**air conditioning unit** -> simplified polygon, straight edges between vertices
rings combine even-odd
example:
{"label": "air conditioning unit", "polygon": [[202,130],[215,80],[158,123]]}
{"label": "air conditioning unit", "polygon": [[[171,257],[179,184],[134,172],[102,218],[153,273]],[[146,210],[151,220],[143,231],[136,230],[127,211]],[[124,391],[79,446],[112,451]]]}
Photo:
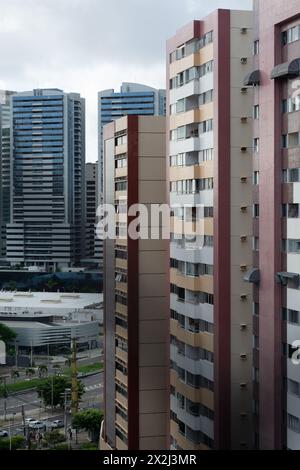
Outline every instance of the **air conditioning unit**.
{"label": "air conditioning unit", "polygon": [[246,294],[242,294],[241,293],[240,298],[242,301],[246,301],[247,299],[247,295]]}
{"label": "air conditioning unit", "polygon": [[240,353],[240,357],[242,360],[246,360],[247,358],[247,354],[243,353],[241,355]]}
{"label": "air conditioning unit", "polygon": [[247,212],[247,206],[241,206],[240,211],[241,209],[242,214],[243,213]]}
{"label": "air conditioning unit", "polygon": [[246,416],[248,416],[246,412],[241,412],[240,415],[241,418],[244,419],[248,417]]}
{"label": "air conditioning unit", "polygon": [[241,34],[247,34],[248,30],[248,28],[244,27],[240,29]]}
{"label": "air conditioning unit", "polygon": [[241,236],[240,238],[241,242],[246,242],[247,240],[247,236]]}
{"label": "air conditioning unit", "polygon": [[241,331],[243,331],[247,330],[247,324],[241,324],[240,327]]}
{"label": "air conditioning unit", "polygon": [[247,388],[247,384],[245,383],[240,383],[240,389],[246,389]]}
{"label": "air conditioning unit", "polygon": [[242,87],[244,88],[241,88],[241,93],[243,94],[247,94],[248,91],[246,87]]}
{"label": "air conditioning unit", "polygon": [[241,179],[241,183],[246,183],[247,181],[247,177],[241,177],[240,181]]}
{"label": "air conditioning unit", "polygon": [[242,118],[241,116],[241,121],[243,124],[247,123],[248,119],[247,117],[243,116]]}
{"label": "air conditioning unit", "polygon": [[247,271],[247,265],[240,265],[240,270],[244,272]]}
{"label": "air conditioning unit", "polygon": [[247,151],[247,147],[246,146],[242,146],[241,148],[241,152],[245,153]]}
{"label": "air conditioning unit", "polygon": [[243,65],[247,64],[247,58],[246,57],[242,57],[241,60],[241,64],[243,64]]}

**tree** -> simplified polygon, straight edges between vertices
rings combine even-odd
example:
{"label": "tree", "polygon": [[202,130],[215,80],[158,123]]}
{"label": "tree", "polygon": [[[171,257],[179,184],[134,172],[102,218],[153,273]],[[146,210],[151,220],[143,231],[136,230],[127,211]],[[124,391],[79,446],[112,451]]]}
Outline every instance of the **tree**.
{"label": "tree", "polygon": [[25,374],[26,372],[26,376],[29,377],[33,377],[31,376],[35,375],[35,369],[31,368],[27,368]]}
{"label": "tree", "polygon": [[38,369],[38,373],[40,378],[45,378],[48,374],[48,369],[47,365],[43,364],[39,365]]}
{"label": "tree", "polygon": [[15,384],[16,379],[20,377],[20,374],[18,370],[13,369],[12,371],[11,369],[11,377],[14,381]]}
{"label": "tree", "polygon": [[15,339],[17,335],[16,334],[12,329],[2,323],[0,323],[0,340],[4,341],[5,344],[7,344]]}
{"label": "tree", "polygon": [[[39,398],[43,400],[45,406],[52,406],[52,395],[53,397],[53,406],[64,406],[64,393],[66,389],[71,389],[71,380],[69,377],[59,376],[54,376],[47,379],[40,384],[37,389],[38,394]],[[83,395],[84,391],[84,386],[82,382],[78,380],[78,392],[79,398]]]}
{"label": "tree", "polygon": [[[11,439],[11,449],[14,450],[24,449],[25,445],[25,438],[22,436],[12,436]],[[10,450],[10,439],[8,438],[0,438],[0,451],[3,450]]]}
{"label": "tree", "polygon": [[66,441],[66,437],[58,430],[54,430],[50,432],[46,432],[44,438],[47,443],[50,447],[64,442]]}
{"label": "tree", "polygon": [[93,409],[88,409],[90,410],[83,411],[75,415],[72,421],[72,425],[75,429],[79,430],[83,430],[88,431],[93,442],[98,442],[99,439],[101,422],[103,419],[103,413],[101,410]]}

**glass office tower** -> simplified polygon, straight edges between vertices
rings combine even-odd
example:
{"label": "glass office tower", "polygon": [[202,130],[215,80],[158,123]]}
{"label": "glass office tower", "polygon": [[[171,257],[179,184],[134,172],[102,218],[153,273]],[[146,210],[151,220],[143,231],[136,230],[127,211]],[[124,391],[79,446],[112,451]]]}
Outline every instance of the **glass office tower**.
{"label": "glass office tower", "polygon": [[12,265],[37,266],[51,271],[60,268],[75,266],[79,263],[84,247],[85,214],[84,187],[85,159],[85,101],[76,93],[66,93],[57,89],[38,89],[28,92],[18,93],[12,97],[12,122],[11,137],[12,141],[11,158],[12,177],[11,194],[11,223],[7,225],[7,259]]}

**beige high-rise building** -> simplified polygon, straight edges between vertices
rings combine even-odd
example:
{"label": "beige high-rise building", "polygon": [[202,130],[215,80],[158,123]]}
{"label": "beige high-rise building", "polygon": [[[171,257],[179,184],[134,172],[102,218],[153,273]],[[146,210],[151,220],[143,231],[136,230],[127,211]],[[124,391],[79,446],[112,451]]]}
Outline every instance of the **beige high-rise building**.
{"label": "beige high-rise building", "polygon": [[[169,159],[170,205],[174,207],[170,248],[171,267],[170,276],[170,292],[171,340],[170,349],[171,369],[170,374],[171,448],[192,450],[211,449],[245,449],[253,447],[252,418],[252,286],[244,282],[244,276],[252,264],[252,89],[244,88],[243,79],[252,69],[252,12],[242,11],[217,10],[202,20],[193,22],[181,29],[167,43],[168,60],[167,121],[167,154]],[[203,233],[190,236],[201,217]],[[185,236],[179,238],[183,226]],[[199,217],[197,206],[201,208]]]}
{"label": "beige high-rise building", "polygon": [[169,401],[169,313],[168,309],[169,295],[166,289],[166,277],[168,273],[168,240],[156,239],[134,239],[128,236],[128,226],[135,218],[127,213],[133,204],[143,204],[148,208],[153,204],[162,204],[166,202],[165,117],[128,116],[106,125],[104,129],[104,202],[116,207],[116,239],[104,239],[104,296],[105,362],[104,379],[105,404],[104,408],[105,418],[101,431],[101,449],[166,449],[168,445]]}

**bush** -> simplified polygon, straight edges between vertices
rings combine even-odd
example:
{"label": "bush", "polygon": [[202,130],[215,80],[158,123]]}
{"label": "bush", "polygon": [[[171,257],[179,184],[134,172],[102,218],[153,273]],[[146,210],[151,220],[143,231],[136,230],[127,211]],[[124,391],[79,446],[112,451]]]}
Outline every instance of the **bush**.
{"label": "bush", "polygon": [[[11,439],[11,449],[14,450],[24,449],[25,445],[25,438],[22,436],[13,436]],[[10,450],[10,439],[8,438],[0,438],[0,450]]]}
{"label": "bush", "polygon": [[59,444],[53,447],[52,450],[59,451],[64,451],[71,450],[71,446],[69,450],[68,444],[64,443],[60,443],[62,444]]}
{"label": "bush", "polygon": [[58,430],[53,430],[53,431],[45,433],[44,439],[48,444],[50,446],[54,446],[58,444],[63,443],[66,441],[66,438],[64,434],[63,434]]}
{"label": "bush", "polygon": [[84,450],[91,451],[89,450],[95,451],[99,451],[99,448],[95,444],[88,442],[89,443],[85,443],[80,446],[80,450]]}

